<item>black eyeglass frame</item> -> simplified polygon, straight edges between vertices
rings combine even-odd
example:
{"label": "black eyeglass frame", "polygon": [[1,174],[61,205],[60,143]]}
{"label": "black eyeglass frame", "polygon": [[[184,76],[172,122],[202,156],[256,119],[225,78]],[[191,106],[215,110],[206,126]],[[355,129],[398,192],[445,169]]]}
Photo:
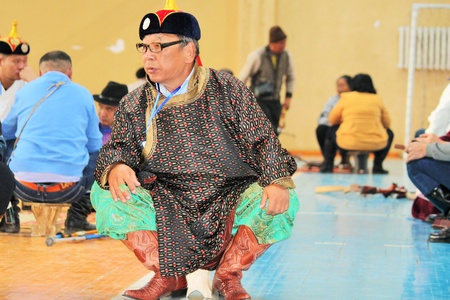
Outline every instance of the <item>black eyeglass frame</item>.
{"label": "black eyeglass frame", "polygon": [[[177,40],[179,41],[175,41],[166,43],[157,43],[157,42],[149,44],[141,43],[136,43],[136,48],[138,52],[143,54],[149,51],[153,53],[158,53],[162,51],[163,49],[183,42],[183,40]],[[154,51],[155,49],[152,50],[152,46],[155,46],[153,45],[158,45],[160,50],[156,51]],[[141,48],[145,49],[145,51],[140,51]]]}

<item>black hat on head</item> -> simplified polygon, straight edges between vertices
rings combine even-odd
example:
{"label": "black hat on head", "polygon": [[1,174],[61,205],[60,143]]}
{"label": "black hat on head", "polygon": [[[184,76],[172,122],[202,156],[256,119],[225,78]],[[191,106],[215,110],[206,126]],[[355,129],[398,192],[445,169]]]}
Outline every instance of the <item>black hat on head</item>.
{"label": "black hat on head", "polygon": [[281,28],[282,27],[277,26],[273,26],[270,30],[269,35],[269,42],[271,43],[275,43],[283,40],[287,38],[287,36]]}
{"label": "black hat on head", "polygon": [[109,81],[107,85],[102,91],[101,94],[97,95],[93,95],[94,99],[98,102],[102,104],[113,106],[118,106],[118,105],[120,101],[128,92],[128,90],[127,85],[118,83],[113,81]]}
{"label": "black hat on head", "polygon": [[18,23],[14,20],[12,24],[12,28],[10,33],[8,37],[1,37],[0,40],[0,53],[5,54],[9,54],[26,55],[30,52],[30,48],[29,44],[22,40],[18,35],[17,31],[17,27]]}
{"label": "black hat on head", "polygon": [[154,13],[149,13],[142,18],[139,29],[139,36],[142,41],[147,34],[164,33],[180,35],[192,38],[198,41],[201,37],[201,31],[197,19],[191,14],[178,10],[175,0],[166,0],[166,4],[164,8]]}

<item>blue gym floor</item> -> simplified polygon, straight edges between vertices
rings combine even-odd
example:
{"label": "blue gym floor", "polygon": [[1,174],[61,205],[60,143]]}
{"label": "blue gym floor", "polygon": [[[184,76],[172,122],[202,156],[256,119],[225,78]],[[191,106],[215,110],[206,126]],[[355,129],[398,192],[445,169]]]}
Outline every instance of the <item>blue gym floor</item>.
{"label": "blue gym floor", "polygon": [[390,197],[386,198],[380,194],[363,196],[355,192],[336,192],[316,194],[314,190],[316,186],[339,185],[348,186],[352,184],[366,185],[387,188],[393,183],[406,187],[409,192],[415,192],[415,188],[408,178],[403,160],[399,159],[388,159],[383,166],[390,171],[389,175],[372,175],[297,173],[295,179],[301,207],[296,219],[291,238],[270,248],[244,275],[243,284],[254,300],[292,299],[321,300],[328,299],[341,300],[358,299],[364,300],[375,299],[450,299],[450,244],[434,243],[427,243],[428,236],[432,230],[430,224],[412,218],[410,213],[413,200]]}

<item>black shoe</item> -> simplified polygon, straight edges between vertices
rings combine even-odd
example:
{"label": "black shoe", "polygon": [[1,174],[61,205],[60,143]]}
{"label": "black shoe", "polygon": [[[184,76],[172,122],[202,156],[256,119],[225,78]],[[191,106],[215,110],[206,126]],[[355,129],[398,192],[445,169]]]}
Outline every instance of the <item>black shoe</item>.
{"label": "black shoe", "polygon": [[390,172],[388,171],[383,169],[382,167],[378,167],[374,166],[372,170],[372,174],[387,174]]}
{"label": "black shoe", "polygon": [[333,173],[334,169],[333,171],[333,166],[327,166],[325,165],[321,167],[319,172],[322,173]]}
{"label": "black shoe", "polygon": [[443,228],[440,232],[436,233],[431,233],[428,240],[430,242],[449,243],[450,243],[450,228],[445,228],[444,230]]}
{"label": "black shoe", "polygon": [[0,223],[0,232],[13,233],[19,233],[20,231],[20,221],[19,214],[17,210],[21,210],[17,207],[15,211],[12,207],[7,210]]}
{"label": "black shoe", "polygon": [[425,222],[430,223],[434,223],[435,220],[440,219],[445,219],[445,217],[442,213],[440,214],[431,214],[426,217]]}
{"label": "black shoe", "polygon": [[68,216],[65,222],[65,227],[64,231],[66,234],[70,234],[74,232],[81,231],[87,231],[96,230],[96,228],[95,224],[93,224],[89,223],[86,219],[78,219],[74,217]]}

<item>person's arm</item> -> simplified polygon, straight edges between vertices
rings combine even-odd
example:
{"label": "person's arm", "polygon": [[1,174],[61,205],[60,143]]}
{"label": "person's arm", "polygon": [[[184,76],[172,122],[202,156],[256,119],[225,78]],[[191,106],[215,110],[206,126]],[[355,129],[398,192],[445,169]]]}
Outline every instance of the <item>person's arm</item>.
{"label": "person's arm", "polygon": [[102,145],[102,133],[100,132],[99,125],[99,119],[97,115],[93,100],[91,95],[89,95],[90,101],[92,101],[92,105],[88,108],[88,124],[86,130],[86,135],[88,139],[87,145],[86,146],[88,150],[89,154],[90,153],[98,152]]}
{"label": "person's arm", "polygon": [[267,214],[274,215],[285,212],[289,205],[289,188],[294,188],[295,186],[291,176],[296,172],[297,166],[295,161],[291,155],[281,145],[269,121],[259,106],[252,92],[239,81],[231,81],[229,88],[231,97],[229,100],[232,107],[233,117],[230,121],[233,125],[234,135],[240,137],[239,146],[244,159],[255,172],[258,177],[258,182],[260,186],[264,187],[263,198],[261,203],[261,207],[267,206]]}
{"label": "person's arm", "polygon": [[334,95],[328,99],[323,108],[319,117],[318,122],[319,125],[330,125],[329,120],[328,121],[329,114],[339,100],[339,95]]}
{"label": "person's arm", "polygon": [[436,160],[446,161],[450,161],[450,142],[446,142],[442,143],[438,143],[428,144],[426,147],[426,152],[425,156],[428,157],[432,158]]}
{"label": "person's arm", "polygon": [[343,108],[342,103],[342,98],[341,100],[337,102],[337,103],[330,112],[328,118],[330,125],[336,125],[341,123],[342,121],[342,112]]}
{"label": "person's arm", "polygon": [[405,152],[408,154],[406,160],[408,162],[426,157],[428,157],[439,160],[446,160],[450,161],[450,151],[449,147],[450,143],[442,140],[434,134],[422,134],[420,137],[416,138],[410,143],[409,143],[405,149]]}
{"label": "person's arm", "polygon": [[285,100],[283,104],[283,106],[287,111],[290,107],[290,105],[295,86],[296,77],[295,75],[294,64],[292,58],[292,56],[290,56],[289,52],[285,51],[288,57],[289,63],[286,75],[286,91]]}
{"label": "person's arm", "polygon": [[145,113],[146,105],[139,107],[131,107],[135,104],[135,100],[131,101],[126,100],[130,97],[126,96],[120,103],[115,114],[110,141],[103,146],[100,150],[95,172],[95,178],[98,184],[103,188],[108,188],[115,200],[127,201],[129,198],[128,190],[123,188],[123,184],[127,185],[131,192],[135,192],[135,187],[140,185],[136,177],[136,173],[138,170],[142,151],[141,144],[145,139],[145,126],[139,126],[145,124]]}
{"label": "person's arm", "polygon": [[445,134],[449,127],[450,119],[449,120],[450,110],[450,83],[444,90],[440,98],[439,104],[433,111],[430,115],[428,119],[429,123],[429,127],[426,129],[425,133],[433,133],[437,135],[441,135]]}
{"label": "person's arm", "polygon": [[250,53],[238,77],[240,80],[247,84],[247,82],[258,70],[260,66],[261,61],[260,60],[260,56],[259,52],[255,51],[251,53]]}
{"label": "person's arm", "polygon": [[20,75],[19,73],[21,79],[27,82],[29,82],[37,78],[36,74],[35,73],[31,67],[27,65],[27,66],[20,71]]}
{"label": "person's arm", "polygon": [[385,129],[386,128],[390,128],[391,122],[389,113],[386,108],[384,104],[385,103],[381,103],[381,121]]}

